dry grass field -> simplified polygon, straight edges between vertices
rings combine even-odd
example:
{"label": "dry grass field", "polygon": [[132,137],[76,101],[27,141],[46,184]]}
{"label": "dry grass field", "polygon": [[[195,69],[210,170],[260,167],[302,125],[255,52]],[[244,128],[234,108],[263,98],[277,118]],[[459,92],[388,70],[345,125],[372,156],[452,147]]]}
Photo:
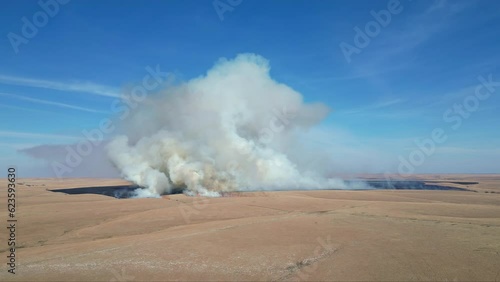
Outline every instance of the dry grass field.
{"label": "dry grass field", "polygon": [[[379,190],[371,191],[303,191],[230,193],[228,197],[212,198],[188,197],[182,194],[170,195],[155,199],[119,199],[99,194],[68,194],[50,191],[60,188],[99,187],[130,184],[122,180],[106,179],[19,179],[17,185],[16,237],[17,243],[15,276],[7,272],[7,232],[0,233],[1,281],[129,281],[202,280],[266,280],[281,281],[322,280],[447,281],[500,281],[500,175],[418,175],[415,179],[468,189],[472,191]],[[5,204],[0,218],[7,226],[7,190],[3,188],[0,199]],[[8,187],[4,178],[0,183],[0,187]],[[476,184],[459,184],[455,182],[479,182]],[[370,180],[381,176],[365,175]]]}

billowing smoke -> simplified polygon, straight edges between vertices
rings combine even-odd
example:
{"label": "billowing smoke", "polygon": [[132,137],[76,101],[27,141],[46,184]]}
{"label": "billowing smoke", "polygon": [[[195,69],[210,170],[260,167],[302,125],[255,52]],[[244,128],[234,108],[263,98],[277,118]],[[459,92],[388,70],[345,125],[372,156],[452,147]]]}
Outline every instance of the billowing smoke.
{"label": "billowing smoke", "polygon": [[169,88],[149,97],[136,108],[125,121],[125,135],[118,136],[107,145],[110,158],[126,179],[146,188],[139,191],[142,196],[153,196],[179,190],[192,194],[216,196],[225,191],[271,190],[288,189],[339,189],[348,188],[344,181],[323,177],[305,156],[311,153],[311,144],[303,143],[308,130],[317,124],[328,115],[329,110],[325,105],[305,103],[301,94],[271,78],[268,61],[258,55],[242,54],[231,60],[221,59],[206,75]]}

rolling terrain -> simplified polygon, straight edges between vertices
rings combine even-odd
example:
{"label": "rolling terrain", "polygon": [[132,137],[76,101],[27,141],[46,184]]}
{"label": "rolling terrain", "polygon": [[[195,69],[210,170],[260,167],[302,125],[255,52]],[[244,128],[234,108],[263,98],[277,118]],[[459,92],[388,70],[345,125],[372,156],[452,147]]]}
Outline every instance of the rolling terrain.
{"label": "rolling terrain", "polygon": [[[51,191],[64,188],[95,187],[96,191],[109,186],[127,186],[131,183],[115,179],[19,179],[17,193],[17,226],[16,275],[9,274],[5,263],[8,250],[6,232],[1,233],[0,255],[3,259],[0,281],[100,281],[191,280],[340,280],[445,281],[500,280],[500,175],[419,175],[414,178],[429,183],[468,189],[468,191],[412,190],[331,191],[234,192],[219,198],[188,197],[183,194],[168,195],[157,199],[119,199],[106,195],[78,193],[70,194]],[[8,201],[3,187],[0,199],[4,204]],[[379,179],[378,175],[363,175],[367,179]],[[6,223],[7,213],[1,212],[1,220]],[[7,181],[3,179],[0,185],[7,188]]]}

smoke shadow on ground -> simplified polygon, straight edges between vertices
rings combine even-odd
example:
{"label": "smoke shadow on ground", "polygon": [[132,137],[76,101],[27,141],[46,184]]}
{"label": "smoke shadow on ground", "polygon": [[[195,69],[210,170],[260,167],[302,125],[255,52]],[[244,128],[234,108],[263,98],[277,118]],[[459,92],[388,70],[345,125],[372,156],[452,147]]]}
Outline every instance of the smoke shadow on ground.
{"label": "smoke shadow on ground", "polygon": [[[118,186],[105,186],[83,187],[76,188],[54,189],[48,191],[62,193],[70,195],[91,194],[102,195],[120,199],[133,198],[138,196],[136,190],[141,187],[137,185],[122,185]],[[369,185],[372,189],[389,190],[387,189],[404,190],[442,190],[465,191],[472,191],[464,188],[436,185],[439,182],[431,181],[433,182],[415,181],[402,181],[370,180],[366,180],[365,183]],[[171,194],[178,194],[183,193],[184,188],[177,188],[173,190]],[[456,183],[452,183],[459,184],[468,185],[479,184],[476,182]],[[257,190],[254,192],[262,192],[262,190]],[[346,181],[349,182],[356,182],[354,181]],[[362,190],[360,189],[354,189],[357,190]],[[367,189],[361,189],[364,190],[369,190]]]}
{"label": "smoke shadow on ground", "polygon": [[[424,181],[394,180],[389,181],[383,180],[364,180],[367,184],[375,189],[384,189],[407,190],[442,190],[465,191],[471,191],[471,190],[463,188],[440,185],[439,186],[439,182],[435,181],[429,182]],[[478,184],[478,182],[452,182],[450,183],[466,185]]]}
{"label": "smoke shadow on ground", "polygon": [[57,189],[53,189],[48,191],[63,193],[71,195],[90,194],[103,195],[112,197],[117,198],[129,198],[133,196],[134,192],[140,186],[134,185],[122,185],[118,186],[106,186],[84,187],[75,188]]}
{"label": "smoke shadow on ground", "polygon": [[[83,187],[76,188],[54,189],[48,191],[62,193],[70,195],[91,194],[107,196],[120,199],[127,198],[133,198],[137,196],[136,190],[141,187],[137,185],[122,185],[118,186],[105,186]],[[182,189],[174,189],[171,194],[177,194],[182,193]]]}

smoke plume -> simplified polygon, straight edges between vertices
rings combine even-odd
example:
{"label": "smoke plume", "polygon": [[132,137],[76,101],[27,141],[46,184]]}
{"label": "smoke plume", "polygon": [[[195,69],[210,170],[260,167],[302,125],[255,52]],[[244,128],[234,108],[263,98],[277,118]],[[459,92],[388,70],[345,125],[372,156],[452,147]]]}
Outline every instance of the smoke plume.
{"label": "smoke plume", "polygon": [[114,138],[107,147],[109,157],[125,178],[145,188],[139,191],[141,196],[153,196],[183,189],[184,193],[218,197],[221,192],[232,191],[299,189],[339,189],[348,188],[346,183],[341,180],[326,178],[303,157],[315,146],[303,143],[305,133],[328,115],[329,110],[325,105],[317,103],[305,103],[301,94],[286,85],[277,82],[270,77],[270,69],[268,61],[258,55],[242,54],[231,60],[221,59],[205,75],[169,88],[150,96],[132,111],[125,121],[123,134]]}

